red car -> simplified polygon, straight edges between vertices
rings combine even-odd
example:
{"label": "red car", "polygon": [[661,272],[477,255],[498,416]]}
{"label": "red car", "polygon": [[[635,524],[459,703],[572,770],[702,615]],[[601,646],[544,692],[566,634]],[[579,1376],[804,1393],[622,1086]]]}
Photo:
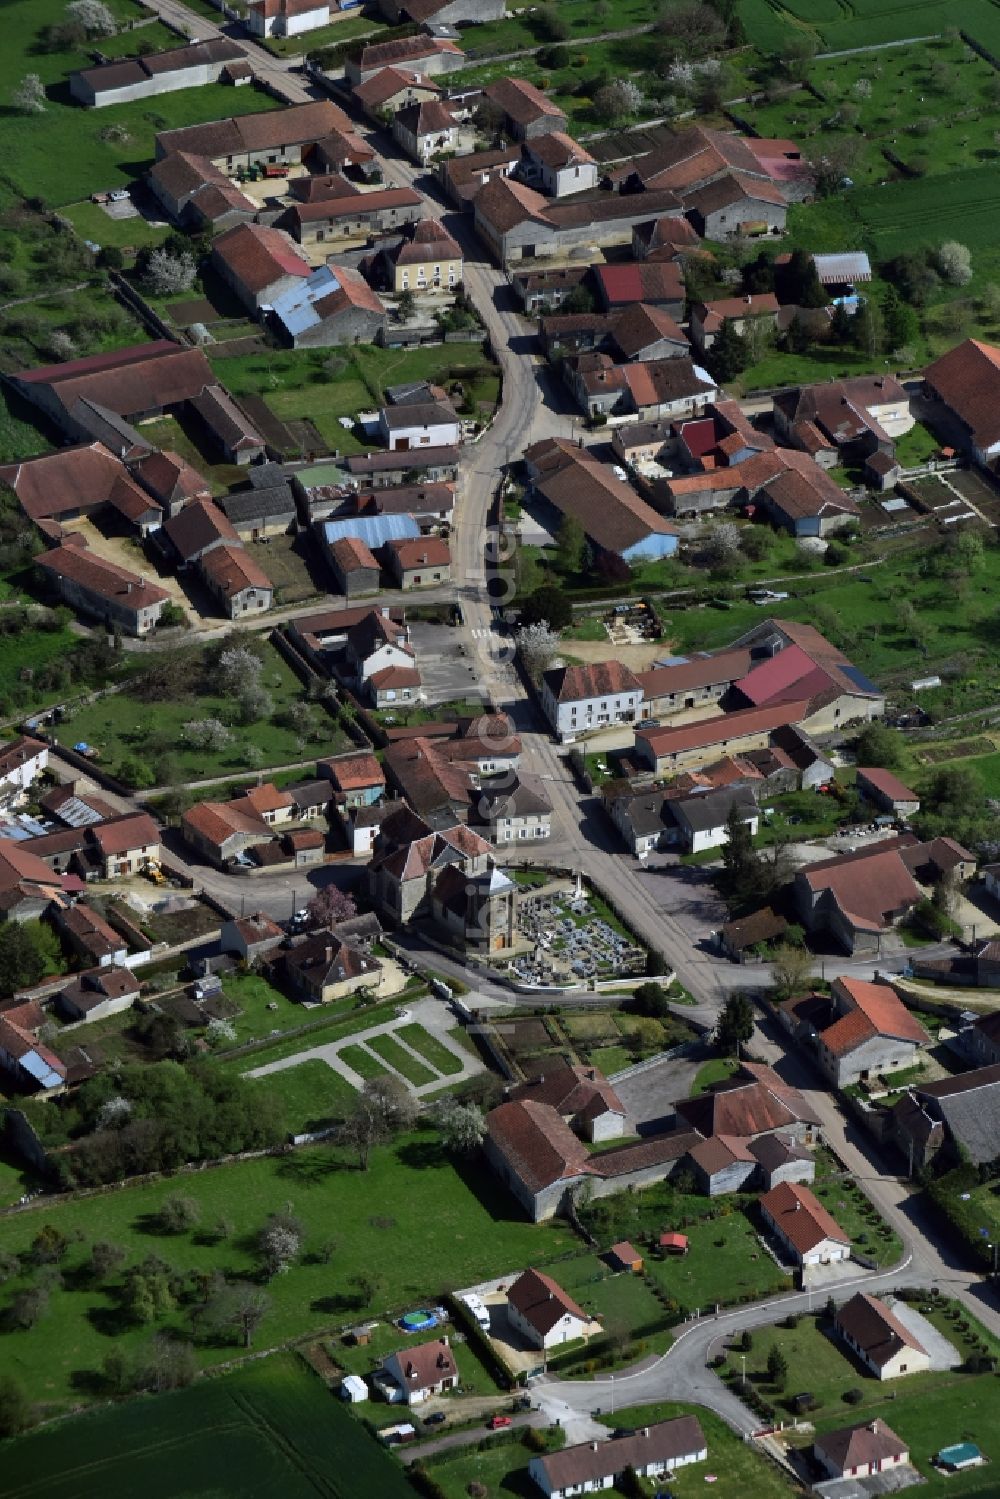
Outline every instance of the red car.
{"label": "red car", "polygon": [[510,1427],[512,1424],[512,1418],[508,1415],[497,1414],[491,1417],[488,1423],[489,1429],[494,1430]]}

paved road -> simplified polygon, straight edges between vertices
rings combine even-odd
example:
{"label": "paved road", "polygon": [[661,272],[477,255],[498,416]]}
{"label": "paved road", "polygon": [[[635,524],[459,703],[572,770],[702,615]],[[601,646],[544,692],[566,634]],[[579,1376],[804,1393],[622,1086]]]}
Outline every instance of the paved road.
{"label": "paved road", "polygon": [[258,77],[289,103],[311,102],[318,94],[293,70],[293,61],[276,58],[247,37],[239,24],[226,22],[220,13],[218,22],[191,11],[179,0],[142,0],[146,7],[185,36],[205,41],[225,35],[241,48]]}

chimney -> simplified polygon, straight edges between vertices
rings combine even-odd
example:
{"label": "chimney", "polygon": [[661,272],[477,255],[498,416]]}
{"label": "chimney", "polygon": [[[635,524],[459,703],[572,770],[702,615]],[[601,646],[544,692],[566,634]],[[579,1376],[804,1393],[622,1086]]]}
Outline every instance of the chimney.
{"label": "chimney", "polygon": [[869,1430],[874,1434],[878,1434],[879,1428],[879,1423],[877,1419],[873,1419],[869,1425]]}
{"label": "chimney", "polygon": [[649,1427],[647,1426],[642,1429],[642,1434],[644,1438],[648,1438],[650,1433],[649,1432]]}
{"label": "chimney", "polygon": [[598,1447],[598,1443],[596,1440],[591,1442],[591,1450],[597,1453]]}
{"label": "chimney", "polygon": [[797,1213],[801,1208],[801,1204],[800,1200],[796,1197],[794,1209]]}
{"label": "chimney", "polygon": [[328,963],[332,962],[333,956],[333,950],[332,946],[328,944],[324,949],[325,961]]}

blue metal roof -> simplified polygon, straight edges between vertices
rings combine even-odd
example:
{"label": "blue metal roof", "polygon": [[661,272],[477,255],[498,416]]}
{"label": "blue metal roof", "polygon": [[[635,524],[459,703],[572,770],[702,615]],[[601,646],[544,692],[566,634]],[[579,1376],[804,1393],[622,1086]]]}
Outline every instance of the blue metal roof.
{"label": "blue metal roof", "polygon": [[326,521],[323,525],[323,536],[328,547],[345,536],[362,540],[372,551],[392,540],[417,538],[421,530],[411,514],[384,514],[375,516],[355,517]]}
{"label": "blue metal roof", "polygon": [[318,300],[340,289],[341,283],[327,265],[314,270],[307,279],[277,296],[271,305],[273,312],[286,328],[290,336],[296,337],[321,321],[315,305]]}
{"label": "blue metal roof", "polygon": [[856,666],[849,664],[841,668],[845,676],[857,686],[863,692],[876,696],[881,695],[880,689]]}

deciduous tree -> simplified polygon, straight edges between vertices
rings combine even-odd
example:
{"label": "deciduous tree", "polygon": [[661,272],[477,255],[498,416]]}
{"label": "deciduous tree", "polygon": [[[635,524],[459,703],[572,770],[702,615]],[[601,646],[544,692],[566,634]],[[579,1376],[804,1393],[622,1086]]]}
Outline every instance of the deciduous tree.
{"label": "deciduous tree", "polygon": [[36,114],[46,111],[46,96],[43,84],[37,73],[28,73],[13,92],[11,97],[13,106],[19,111],[26,114]]}
{"label": "deciduous tree", "polygon": [[318,926],[327,927],[353,918],[358,912],[353,896],[331,883],[318,890],[308,903],[307,909],[310,920]]}

